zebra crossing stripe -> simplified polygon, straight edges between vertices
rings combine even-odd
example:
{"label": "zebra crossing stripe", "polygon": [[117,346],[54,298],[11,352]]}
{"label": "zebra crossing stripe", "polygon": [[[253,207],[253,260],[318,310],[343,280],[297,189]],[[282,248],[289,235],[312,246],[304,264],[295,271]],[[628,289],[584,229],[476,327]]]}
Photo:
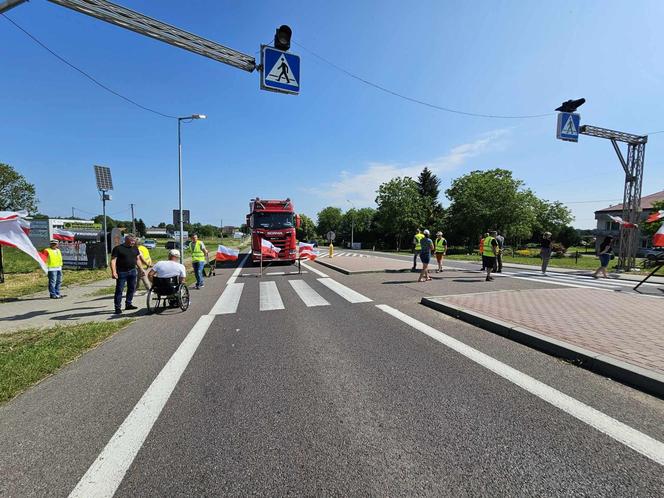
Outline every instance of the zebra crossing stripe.
{"label": "zebra crossing stripe", "polygon": [[209,314],[212,315],[231,314],[236,312],[243,289],[244,283],[232,283],[227,285],[223,292],[211,310]]}
{"label": "zebra crossing stripe", "polygon": [[272,281],[260,282],[260,302],[259,307],[260,311],[265,311],[281,309],[285,308],[277,287],[276,282]]}
{"label": "zebra crossing stripe", "polygon": [[302,280],[289,280],[289,283],[297,294],[307,307],[322,306],[330,305],[330,303],[321,296],[304,281]]}
{"label": "zebra crossing stripe", "polygon": [[332,279],[328,278],[319,278],[317,280],[334,292],[351,303],[371,302],[371,299],[355,291]]}

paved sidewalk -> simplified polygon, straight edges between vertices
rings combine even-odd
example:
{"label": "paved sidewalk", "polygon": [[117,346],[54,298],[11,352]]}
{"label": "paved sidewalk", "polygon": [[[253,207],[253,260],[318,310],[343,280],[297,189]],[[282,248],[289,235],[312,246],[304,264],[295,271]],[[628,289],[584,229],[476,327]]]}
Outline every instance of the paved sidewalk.
{"label": "paved sidewalk", "polygon": [[571,289],[547,289],[508,291],[423,298],[422,304],[508,337],[562,357],[578,360],[583,366],[640,387],[660,395],[664,395],[664,300],[650,297],[588,289],[575,288]]}
{"label": "paved sidewalk", "polygon": [[[116,319],[119,317],[112,314],[114,310],[112,294],[94,295],[96,291],[114,286],[116,282],[112,279],[107,279],[84,285],[62,288],[66,297],[58,300],[50,299],[47,291],[19,298],[18,300],[0,304],[0,334],[30,328],[50,327],[60,324],[72,324],[90,321],[100,321]],[[119,318],[134,318],[145,314],[144,304],[145,300],[145,292],[142,288],[135,296],[135,300],[140,309],[133,312],[124,312]]]}
{"label": "paved sidewalk", "polygon": [[[316,262],[323,265],[348,275],[355,274],[369,273],[390,272],[409,272],[413,262],[400,261],[392,258],[357,253],[357,255],[349,255],[335,256],[332,258],[325,257],[316,259]],[[419,266],[421,269],[421,262]]]}

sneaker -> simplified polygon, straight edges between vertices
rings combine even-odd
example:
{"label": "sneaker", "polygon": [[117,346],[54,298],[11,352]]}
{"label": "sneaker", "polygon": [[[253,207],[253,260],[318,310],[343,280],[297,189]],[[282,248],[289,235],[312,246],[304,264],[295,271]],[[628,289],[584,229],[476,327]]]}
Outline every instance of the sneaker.
{"label": "sneaker", "polygon": [[122,310],[118,308],[116,308],[114,312],[114,314],[118,315],[121,314],[122,314]]}
{"label": "sneaker", "polygon": [[125,310],[134,310],[138,309],[138,307],[131,304],[127,304],[125,307]]}
{"label": "sneaker", "polygon": [[495,278],[488,276],[490,277],[486,277],[485,281],[493,281],[494,279]]}
{"label": "sneaker", "polygon": [[200,286],[198,286],[199,289],[204,287],[206,285],[204,284],[200,284]]}
{"label": "sneaker", "polygon": [[54,295],[52,295],[51,294],[50,299],[58,299],[58,297]]}

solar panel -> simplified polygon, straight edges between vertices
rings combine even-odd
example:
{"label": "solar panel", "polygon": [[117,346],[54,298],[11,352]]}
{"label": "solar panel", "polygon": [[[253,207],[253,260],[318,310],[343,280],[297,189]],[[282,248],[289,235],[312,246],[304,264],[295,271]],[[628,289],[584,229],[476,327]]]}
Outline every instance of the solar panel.
{"label": "solar panel", "polygon": [[94,165],[96,180],[98,190],[106,191],[113,190],[112,179],[110,169],[109,167],[100,166]]}

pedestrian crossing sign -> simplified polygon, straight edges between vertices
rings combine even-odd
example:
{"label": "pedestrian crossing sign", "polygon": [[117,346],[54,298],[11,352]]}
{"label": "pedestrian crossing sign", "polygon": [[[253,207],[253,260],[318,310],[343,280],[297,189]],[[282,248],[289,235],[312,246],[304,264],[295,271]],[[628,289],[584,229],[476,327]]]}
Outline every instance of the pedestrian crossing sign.
{"label": "pedestrian crossing sign", "polygon": [[558,114],[557,129],[557,138],[566,141],[578,142],[580,119],[580,114],[576,113],[571,113],[561,112]]}
{"label": "pedestrian crossing sign", "polygon": [[263,46],[261,53],[261,89],[284,93],[299,94],[300,88],[300,56],[279,50],[268,46]]}

